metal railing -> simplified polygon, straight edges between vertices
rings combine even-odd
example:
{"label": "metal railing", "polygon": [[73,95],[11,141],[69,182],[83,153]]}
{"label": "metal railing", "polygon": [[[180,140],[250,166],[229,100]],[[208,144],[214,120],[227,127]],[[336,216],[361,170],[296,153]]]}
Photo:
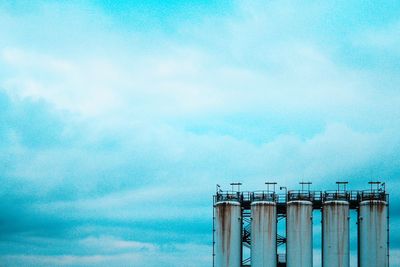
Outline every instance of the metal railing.
{"label": "metal railing", "polygon": [[280,263],[286,263],[286,254],[277,254],[277,262]]}
{"label": "metal railing", "polygon": [[387,197],[385,191],[381,190],[364,190],[360,192],[360,196],[359,201],[370,200],[381,200],[386,201]]}
{"label": "metal railing", "polygon": [[333,191],[325,191],[323,194],[323,199],[324,201],[337,200],[343,200],[347,201],[350,200],[350,192],[346,191],[340,191],[337,190]]}
{"label": "metal railing", "polygon": [[244,195],[240,192],[230,191],[220,191],[222,192],[217,192],[216,197],[216,202],[227,201],[242,201],[242,196]]}
{"label": "metal railing", "polygon": [[286,192],[288,194],[277,194],[273,191],[258,191],[250,192],[246,191],[242,192],[230,191],[218,191],[215,196],[216,202],[225,201],[251,202],[256,201],[270,201],[283,204],[289,201],[298,200],[307,200],[313,202],[322,202],[333,200],[345,200],[351,202],[360,202],[366,200],[380,200],[387,201],[387,195],[385,191],[381,190],[346,191],[331,190],[325,191],[294,190]]}
{"label": "metal railing", "polygon": [[306,200],[313,201],[314,199],[315,193],[314,191],[304,190],[291,190],[293,191],[288,191],[287,196],[287,201],[300,200]]}
{"label": "metal railing", "polygon": [[251,202],[256,201],[268,201],[275,202],[278,200],[278,196],[276,195],[274,191],[255,191],[250,194],[250,200]]}

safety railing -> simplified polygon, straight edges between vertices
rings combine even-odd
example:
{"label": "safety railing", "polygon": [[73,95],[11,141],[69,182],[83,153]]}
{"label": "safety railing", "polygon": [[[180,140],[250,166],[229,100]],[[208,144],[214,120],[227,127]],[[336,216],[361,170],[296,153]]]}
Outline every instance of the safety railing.
{"label": "safety railing", "polygon": [[251,202],[256,201],[271,201],[284,204],[289,201],[298,200],[308,200],[317,203],[321,203],[332,200],[346,200],[352,203],[357,203],[366,200],[381,200],[386,201],[387,195],[385,191],[381,190],[346,191],[331,190],[327,191],[292,190],[287,192],[287,194],[277,194],[273,191],[256,191],[252,192],[220,191],[216,193],[215,198],[216,202],[225,201]]}
{"label": "safety railing", "polygon": [[227,201],[242,201],[242,195],[240,192],[230,191],[220,191],[222,192],[217,192],[216,197],[216,202]]}
{"label": "safety railing", "polygon": [[289,191],[287,197],[287,201],[300,200],[304,200],[313,201],[314,199],[314,193],[313,191],[303,190],[292,190],[294,191]]}
{"label": "safety railing", "polygon": [[286,263],[286,254],[277,254],[277,262],[280,263]]}
{"label": "safety railing", "polygon": [[334,190],[336,191],[324,191],[323,195],[323,199],[324,201],[339,200],[343,200],[348,201],[350,198],[350,192],[346,191],[340,191]]}
{"label": "safety railing", "polygon": [[256,201],[268,201],[275,202],[278,200],[278,196],[276,195],[274,191],[255,191],[250,194],[250,200],[251,202]]}
{"label": "safety railing", "polygon": [[386,201],[387,198],[386,195],[385,191],[381,190],[363,190],[362,192],[361,190],[359,197],[359,201],[370,200],[381,200]]}

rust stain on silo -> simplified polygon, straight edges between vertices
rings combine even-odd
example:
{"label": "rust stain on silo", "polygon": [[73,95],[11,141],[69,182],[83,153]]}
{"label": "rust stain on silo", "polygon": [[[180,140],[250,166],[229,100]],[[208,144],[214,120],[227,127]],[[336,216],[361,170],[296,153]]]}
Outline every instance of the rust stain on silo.
{"label": "rust stain on silo", "polygon": [[226,252],[229,259],[230,248],[231,228],[231,209],[228,204],[229,203],[220,203],[218,206],[218,214],[220,225],[221,230],[222,250],[223,250],[225,254]]}

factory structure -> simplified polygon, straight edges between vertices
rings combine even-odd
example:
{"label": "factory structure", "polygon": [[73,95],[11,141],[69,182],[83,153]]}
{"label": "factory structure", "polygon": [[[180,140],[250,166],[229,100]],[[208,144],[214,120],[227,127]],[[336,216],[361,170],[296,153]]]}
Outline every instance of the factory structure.
{"label": "factory structure", "polygon": [[[389,196],[386,192],[384,183],[378,182],[369,182],[369,189],[353,191],[347,190],[347,182],[336,182],[338,188],[333,191],[316,191],[310,190],[311,182],[301,182],[301,190],[289,190],[285,187],[280,187],[282,195],[275,192],[276,182],[266,182],[267,190],[263,191],[240,191],[240,183],[231,183],[231,190],[223,191],[217,184],[217,190],[213,198],[213,267],[313,267],[313,213],[316,209],[321,212],[321,241],[322,267],[350,267],[350,231],[357,231],[357,267],[389,267]],[[350,223],[350,210],[355,210],[358,215],[354,227]],[[278,225],[284,225],[284,233],[278,233]],[[284,253],[278,247],[284,247]]]}

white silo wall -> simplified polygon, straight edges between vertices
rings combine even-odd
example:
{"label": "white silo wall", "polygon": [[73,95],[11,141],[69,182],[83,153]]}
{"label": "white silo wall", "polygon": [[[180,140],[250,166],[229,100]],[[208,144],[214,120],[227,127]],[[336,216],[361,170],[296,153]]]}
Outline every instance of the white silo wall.
{"label": "white silo wall", "polygon": [[216,267],[241,267],[241,248],[242,244],[241,239],[241,226],[242,222],[241,217],[241,207],[239,202],[233,201],[223,201],[216,203],[216,238],[215,243],[216,262]]}
{"label": "white silo wall", "polygon": [[387,256],[388,252],[387,226],[387,204],[385,201],[377,200],[369,200],[360,202],[359,215],[359,239],[360,267],[388,267],[388,260]]}
{"label": "white silo wall", "polygon": [[289,201],[287,204],[287,244],[286,242],[287,250],[287,267],[312,267],[313,262],[312,227],[312,215],[313,207],[311,201],[297,200],[295,201]]}
{"label": "white silo wall", "polygon": [[323,224],[322,229],[323,240],[322,247],[323,250],[322,255],[322,267],[349,267],[350,263],[349,244],[349,205],[348,201],[334,200],[332,201],[328,201],[323,204],[322,217]]}
{"label": "white silo wall", "polygon": [[256,201],[251,204],[251,215],[252,219],[251,224],[251,267],[277,267],[277,245],[276,241],[277,233],[277,216],[276,203],[269,201]]}

